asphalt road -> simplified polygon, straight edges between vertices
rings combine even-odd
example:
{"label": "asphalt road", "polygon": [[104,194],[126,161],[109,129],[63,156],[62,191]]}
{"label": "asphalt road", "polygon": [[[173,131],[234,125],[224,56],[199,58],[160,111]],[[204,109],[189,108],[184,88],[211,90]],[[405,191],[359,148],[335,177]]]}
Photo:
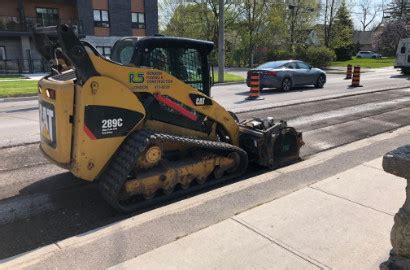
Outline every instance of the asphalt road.
{"label": "asphalt road", "polygon": [[[337,74],[328,74],[328,81],[323,89],[316,89],[312,87],[297,88],[292,91],[287,93],[283,93],[273,89],[264,89],[261,94],[264,100],[249,101],[245,100],[249,93],[249,88],[244,84],[216,86],[212,87],[212,96],[222,105],[229,110],[236,111],[250,110],[268,107],[273,104],[284,103],[292,101],[304,101],[320,97],[324,98],[344,94],[354,94],[360,91],[374,91],[386,89],[405,87],[410,87],[410,82],[408,77],[403,76],[396,70],[392,68],[386,68],[382,69],[375,69],[362,74],[361,80],[363,87],[357,88],[349,88],[350,81],[343,79],[345,75]],[[8,102],[0,103],[0,148],[22,144],[31,143],[39,141],[38,108],[37,101]]]}
{"label": "asphalt road", "polygon": [[314,98],[345,94],[353,94],[359,91],[375,91],[379,90],[410,86],[409,77],[401,75],[400,72],[392,68],[382,68],[380,69],[372,69],[365,73],[361,74],[361,85],[364,87],[354,88],[350,88],[351,80],[344,80],[345,75],[339,74],[327,74],[327,83],[323,89],[316,89],[312,86],[293,89],[291,92],[285,93],[275,89],[265,89],[260,93],[264,100],[250,101],[244,100],[249,94],[249,89],[245,84],[241,85],[234,85],[221,87],[214,87],[212,90],[212,96],[221,104],[230,110],[237,111],[261,107],[263,108],[272,104],[281,103],[298,100],[302,101]]}
{"label": "asphalt road", "polygon": [[[6,258],[72,236],[103,226],[128,217],[115,213],[102,199],[98,193],[95,185],[87,183],[75,178],[67,172],[48,163],[41,155],[36,144],[0,149],[0,156],[3,157],[0,162],[0,240],[0,258]],[[238,114],[241,119],[255,116],[259,117],[272,116],[276,119],[285,119],[299,130],[303,132],[306,145],[302,150],[303,159],[308,159],[314,154],[381,133],[399,128],[410,124],[410,89],[399,89],[354,96],[320,101]],[[247,174],[237,181],[245,180],[253,175],[264,173],[260,170],[250,170]],[[226,210],[237,206],[226,204]],[[213,211],[213,209],[204,209],[203,211]],[[297,177],[304,178],[303,174]]]}

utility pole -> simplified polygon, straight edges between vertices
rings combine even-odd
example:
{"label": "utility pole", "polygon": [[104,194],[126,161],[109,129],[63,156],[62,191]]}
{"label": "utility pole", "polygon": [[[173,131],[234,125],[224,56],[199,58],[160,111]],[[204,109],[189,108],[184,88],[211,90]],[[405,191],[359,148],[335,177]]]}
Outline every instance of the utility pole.
{"label": "utility pole", "polygon": [[219,28],[218,49],[218,82],[222,83],[223,81],[224,83],[224,77],[225,57],[225,53],[224,44],[225,46],[224,37],[224,27],[225,23],[224,12],[224,1],[226,0],[219,0]]}

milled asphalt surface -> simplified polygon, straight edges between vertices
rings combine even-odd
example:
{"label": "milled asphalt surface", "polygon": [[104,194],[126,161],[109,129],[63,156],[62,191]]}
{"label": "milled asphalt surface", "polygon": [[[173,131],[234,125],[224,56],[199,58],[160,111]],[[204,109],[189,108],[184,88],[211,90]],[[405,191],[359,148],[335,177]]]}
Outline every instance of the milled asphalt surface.
{"label": "milled asphalt surface", "polygon": [[[4,157],[0,163],[0,219],[0,258],[5,258],[97,228],[128,217],[116,213],[102,200],[95,185],[76,179],[66,171],[48,163],[41,155],[36,144],[0,149],[0,156]],[[242,119],[252,116],[262,117],[272,116],[276,119],[288,119],[290,124],[294,123],[297,129],[304,132],[304,138],[306,145],[302,150],[302,155],[306,160],[313,154],[410,124],[410,90],[402,89],[367,94],[358,97],[349,97],[257,111],[250,113],[241,113],[237,115]],[[270,200],[282,192],[291,192],[298,186],[325,178],[335,173],[380,156],[395,147],[409,142],[408,136],[402,136],[391,142],[385,142],[373,145],[366,153],[357,151],[336,159],[325,165],[321,165],[296,173],[281,175],[280,181],[252,187],[246,193],[239,193],[235,196],[210,202],[200,207],[191,210],[182,216],[165,217],[149,226],[147,224],[134,233],[141,237],[138,251],[133,252],[143,252],[162,244],[221,220],[232,214]],[[237,181],[241,181],[265,171],[253,170]],[[123,255],[118,255],[118,260],[124,259]],[[156,239],[149,240],[154,234]]]}

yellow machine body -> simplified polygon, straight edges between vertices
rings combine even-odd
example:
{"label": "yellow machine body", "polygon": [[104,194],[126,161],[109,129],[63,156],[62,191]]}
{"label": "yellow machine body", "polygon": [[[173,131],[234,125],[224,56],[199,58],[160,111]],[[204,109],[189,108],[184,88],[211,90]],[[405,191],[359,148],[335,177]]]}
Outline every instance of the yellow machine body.
{"label": "yellow machine body", "polygon": [[[46,110],[50,103],[54,109],[52,113],[56,126],[47,123],[41,124],[41,149],[52,161],[61,166],[68,169],[75,175],[80,178],[91,181],[95,180],[100,174],[106,165],[128,134],[122,136],[99,139],[90,136],[88,128],[85,123],[86,108],[91,105],[121,108],[137,112],[144,116],[127,133],[142,127],[160,131],[164,131],[179,135],[215,139],[215,133],[207,134],[185,128],[178,127],[162,122],[145,120],[145,110],[138,98],[138,93],[149,93],[153,95],[165,96],[178,101],[193,111],[201,113],[223,126],[235,145],[239,145],[239,128],[230,114],[214,100],[210,106],[195,107],[189,95],[194,94],[208,98],[198,90],[184,83],[163,71],[149,68],[138,68],[125,66],[114,63],[94,54],[91,50],[87,48],[87,53],[100,76],[92,77],[81,86],[74,84],[73,80],[61,81],[55,80],[52,76],[42,79],[39,83],[39,97],[41,106]],[[138,74],[143,82],[137,82],[130,81],[130,74]],[[47,89],[55,90],[54,99],[47,96]],[[50,138],[55,132],[55,145],[50,144]],[[43,119],[50,122],[48,116]],[[169,147],[179,147],[170,145]]]}
{"label": "yellow machine body", "polygon": [[112,50],[112,61],[103,56],[89,43],[79,40],[74,31],[65,24],[54,27],[36,28],[33,36],[39,53],[51,63],[52,73],[39,81],[40,148],[47,158],[58,165],[71,171],[75,176],[88,181],[97,181],[101,194],[112,207],[122,212],[133,212],[141,206],[141,200],[152,199],[161,193],[167,195],[175,191],[184,194],[183,190],[196,187],[200,188],[229,180],[242,175],[250,162],[273,169],[299,160],[299,151],[303,143],[302,134],[287,125],[285,121],[276,121],[271,117],[264,119],[254,118],[242,121],[210,97],[211,73],[208,57],[214,47],[212,42],[172,37],[124,38],[117,42]]}

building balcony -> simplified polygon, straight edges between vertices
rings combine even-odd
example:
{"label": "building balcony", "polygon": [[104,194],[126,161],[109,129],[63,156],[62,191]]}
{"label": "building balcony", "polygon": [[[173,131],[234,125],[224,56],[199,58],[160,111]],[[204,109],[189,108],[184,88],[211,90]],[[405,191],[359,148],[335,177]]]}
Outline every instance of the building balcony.
{"label": "building balcony", "polygon": [[74,19],[69,20],[63,19],[55,19],[51,18],[46,20],[42,20],[34,17],[27,17],[22,20],[18,17],[4,16],[0,16],[0,33],[6,34],[9,33],[30,33],[34,27],[39,27],[52,26],[60,24],[66,24],[70,26],[74,27],[76,34],[82,34],[82,28],[80,20]]}

